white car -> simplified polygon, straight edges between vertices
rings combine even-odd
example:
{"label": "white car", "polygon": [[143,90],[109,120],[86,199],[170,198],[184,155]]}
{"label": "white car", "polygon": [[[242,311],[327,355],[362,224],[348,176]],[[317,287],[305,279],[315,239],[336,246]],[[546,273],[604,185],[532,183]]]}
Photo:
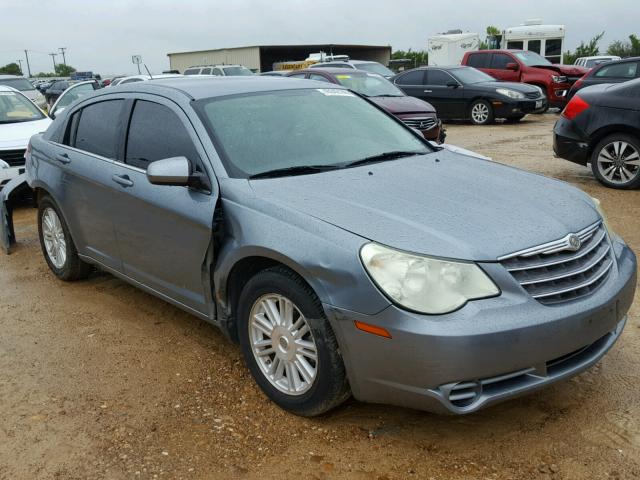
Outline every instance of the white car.
{"label": "white car", "polygon": [[47,104],[45,98],[30,81],[23,77],[14,75],[0,75],[0,85],[11,87],[17,89],[31,100],[40,108],[45,108]]}
{"label": "white car", "polygon": [[47,129],[52,121],[28,97],[15,88],[0,85],[0,190],[12,179],[23,173],[25,169],[25,162],[24,155],[31,136]]}
{"label": "white car", "polygon": [[581,57],[577,59],[574,63],[574,65],[579,66],[586,68],[592,68],[602,63],[606,63],[606,62],[619,60],[622,58],[618,56],[591,56],[587,57]]}
{"label": "white car", "polygon": [[129,83],[144,81],[149,81],[149,80],[165,78],[178,77],[183,77],[179,74],[160,74],[151,76],[147,75],[138,75],[128,76],[121,79],[116,85],[123,85]]}

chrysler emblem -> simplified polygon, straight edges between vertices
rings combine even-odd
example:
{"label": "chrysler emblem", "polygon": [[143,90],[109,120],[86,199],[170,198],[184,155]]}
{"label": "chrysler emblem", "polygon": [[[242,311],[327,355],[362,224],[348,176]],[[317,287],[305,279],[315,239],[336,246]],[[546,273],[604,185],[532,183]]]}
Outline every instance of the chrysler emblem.
{"label": "chrysler emblem", "polygon": [[576,251],[580,249],[581,245],[581,240],[579,236],[575,234],[571,234],[568,239],[568,248],[569,250]]}

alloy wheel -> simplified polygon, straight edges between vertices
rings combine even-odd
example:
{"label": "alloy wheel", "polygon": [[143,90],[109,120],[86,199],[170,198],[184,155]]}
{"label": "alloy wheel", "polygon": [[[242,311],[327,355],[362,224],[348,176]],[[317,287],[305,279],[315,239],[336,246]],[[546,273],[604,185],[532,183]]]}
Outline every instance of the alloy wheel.
{"label": "alloy wheel", "polygon": [[287,395],[302,395],[311,388],[317,376],[318,366],[318,354],[317,347],[307,320],[295,304],[282,295],[269,294],[258,297],[251,310],[249,320],[249,338],[253,355],[263,374],[274,387]]}
{"label": "alloy wheel", "polygon": [[47,207],[42,214],[42,232],[46,253],[54,267],[58,269],[62,269],[66,263],[67,257],[67,248],[65,236],[61,221],[57,213],[54,209]]}
{"label": "alloy wheel", "polygon": [[472,108],[471,114],[473,119],[475,123],[482,124],[488,121],[489,115],[489,109],[487,105],[483,103],[476,103]]}
{"label": "alloy wheel", "polygon": [[597,166],[600,173],[605,179],[613,184],[621,185],[630,183],[640,175],[640,155],[637,149],[631,144],[627,142],[618,140],[607,144],[600,151],[597,158]]}

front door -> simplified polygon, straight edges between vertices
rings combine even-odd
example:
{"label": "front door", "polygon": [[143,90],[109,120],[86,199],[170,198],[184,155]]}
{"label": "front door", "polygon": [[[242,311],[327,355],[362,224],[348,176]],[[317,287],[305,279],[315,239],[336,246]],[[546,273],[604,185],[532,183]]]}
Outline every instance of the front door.
{"label": "front door", "polygon": [[145,176],[148,163],[165,158],[184,156],[190,161],[195,171],[205,172],[203,167],[204,151],[184,112],[170,101],[153,97],[153,101],[139,99],[130,104],[131,112],[124,148],[124,162],[113,172],[117,190],[115,206],[115,228],[125,274],[134,280],[200,313],[210,316],[210,292],[206,291],[210,273],[202,268],[211,252],[214,212],[218,196],[217,183],[208,180],[209,188],[152,185]]}
{"label": "front door", "polygon": [[465,117],[463,86],[446,71],[434,68],[428,68],[426,76],[426,83],[424,89],[428,96],[428,100],[436,109],[438,116],[445,119],[459,119]]}
{"label": "front door", "polygon": [[500,81],[519,82],[519,71],[507,69],[507,65],[511,64],[515,64],[519,66],[513,57],[505,53],[493,53],[490,63],[489,68],[486,72],[493,77]]}

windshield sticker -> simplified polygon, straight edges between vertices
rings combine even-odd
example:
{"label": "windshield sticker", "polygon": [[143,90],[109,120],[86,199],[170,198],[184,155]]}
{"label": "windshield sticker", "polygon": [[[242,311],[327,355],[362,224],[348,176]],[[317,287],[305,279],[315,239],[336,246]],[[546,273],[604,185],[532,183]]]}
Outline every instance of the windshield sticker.
{"label": "windshield sticker", "polygon": [[349,75],[336,75],[336,78],[343,79],[353,78]]}
{"label": "windshield sticker", "polygon": [[337,89],[317,89],[317,92],[318,91],[324,95],[329,96],[347,96],[351,97],[355,96],[354,94],[347,90]]}

